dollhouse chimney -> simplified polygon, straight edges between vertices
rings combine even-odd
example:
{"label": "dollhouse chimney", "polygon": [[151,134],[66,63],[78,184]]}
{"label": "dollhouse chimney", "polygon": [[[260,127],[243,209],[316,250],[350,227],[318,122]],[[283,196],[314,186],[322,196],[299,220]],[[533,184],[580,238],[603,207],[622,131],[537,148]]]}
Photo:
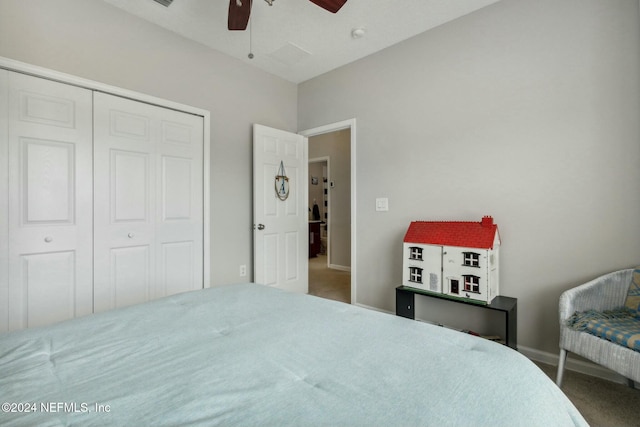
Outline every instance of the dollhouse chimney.
{"label": "dollhouse chimney", "polygon": [[493,224],[493,218],[490,216],[484,216],[482,219],[481,223],[482,227],[491,227]]}

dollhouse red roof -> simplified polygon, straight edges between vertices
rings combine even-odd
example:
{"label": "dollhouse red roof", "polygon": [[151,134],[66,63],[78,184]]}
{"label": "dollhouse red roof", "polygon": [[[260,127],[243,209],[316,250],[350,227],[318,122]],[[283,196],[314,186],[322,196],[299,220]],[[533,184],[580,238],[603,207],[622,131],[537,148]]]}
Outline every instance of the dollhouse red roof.
{"label": "dollhouse red roof", "polygon": [[404,238],[405,243],[431,244],[437,245],[463,247],[489,249],[493,249],[495,240],[499,241],[499,237],[497,225],[493,223],[493,217],[486,216],[479,222],[449,221],[415,221],[411,223]]}

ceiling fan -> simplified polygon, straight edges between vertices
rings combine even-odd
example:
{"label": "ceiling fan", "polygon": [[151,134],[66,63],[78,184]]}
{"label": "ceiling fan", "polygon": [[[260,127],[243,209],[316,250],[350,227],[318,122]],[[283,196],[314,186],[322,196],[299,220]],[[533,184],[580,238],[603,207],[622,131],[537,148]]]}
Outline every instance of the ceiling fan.
{"label": "ceiling fan", "polygon": [[[251,11],[251,7],[253,0],[230,0],[228,16],[228,30],[239,30],[241,31],[246,29]],[[332,13],[337,13],[347,0],[309,0],[313,3]],[[271,6],[274,0],[264,0]]]}

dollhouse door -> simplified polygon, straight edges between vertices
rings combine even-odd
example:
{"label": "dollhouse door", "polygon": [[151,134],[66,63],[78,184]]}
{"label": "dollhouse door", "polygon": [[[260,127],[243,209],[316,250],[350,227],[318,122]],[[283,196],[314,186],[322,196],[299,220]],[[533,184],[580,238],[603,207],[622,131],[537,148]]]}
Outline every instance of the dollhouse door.
{"label": "dollhouse door", "polygon": [[253,133],[254,155],[253,174],[254,178],[253,193],[254,217],[254,282],[300,293],[308,293],[308,258],[307,167],[307,138],[297,134],[254,124]]}

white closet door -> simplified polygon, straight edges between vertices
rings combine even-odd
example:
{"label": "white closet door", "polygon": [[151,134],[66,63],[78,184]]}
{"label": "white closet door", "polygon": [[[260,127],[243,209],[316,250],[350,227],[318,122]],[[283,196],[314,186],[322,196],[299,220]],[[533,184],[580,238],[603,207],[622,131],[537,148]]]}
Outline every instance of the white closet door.
{"label": "white closet door", "polygon": [[143,302],[167,295],[203,287],[203,118],[197,116],[101,93],[94,93],[94,201],[95,205],[94,230],[94,308],[96,312]]}
{"label": "white closet door", "polygon": [[203,288],[203,161],[203,136],[204,122],[203,117],[168,109],[155,107],[156,120],[160,127],[156,153],[156,227],[155,232],[157,257],[156,264],[157,296],[164,296],[186,291]]}
{"label": "white closet door", "polygon": [[8,145],[8,221],[9,231],[8,260],[8,294],[6,300],[8,315],[0,326],[1,330],[13,330],[47,324],[91,313],[92,309],[92,102],[91,91],[47,80],[7,71],[8,97],[8,139],[1,142]]}

